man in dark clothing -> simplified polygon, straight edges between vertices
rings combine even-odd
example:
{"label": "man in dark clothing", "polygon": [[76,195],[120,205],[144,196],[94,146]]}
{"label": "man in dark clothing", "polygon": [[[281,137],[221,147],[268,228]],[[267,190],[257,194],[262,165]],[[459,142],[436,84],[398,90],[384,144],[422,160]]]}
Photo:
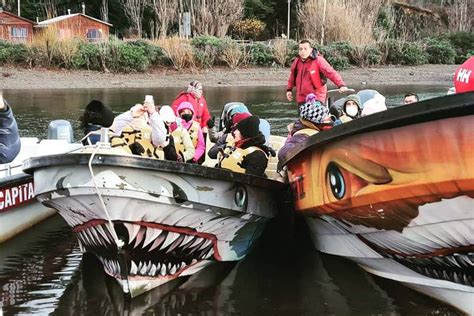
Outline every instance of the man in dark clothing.
{"label": "man in dark clothing", "polygon": [[287,89],[286,96],[289,101],[293,101],[292,90],[295,86],[296,90],[296,102],[300,105],[304,104],[306,96],[311,93],[315,94],[317,100],[326,105],[327,95],[327,91],[326,78],[330,79],[339,89],[340,93],[348,91],[342,78],[324,58],[318,51],[312,48],[311,43],[307,40],[302,40],[299,44],[299,55],[294,61],[291,67],[291,70],[287,85]]}
{"label": "man in dark clothing", "polygon": [[7,102],[3,99],[3,95],[0,90],[0,164],[8,163],[14,160],[18,154],[20,150],[21,145],[20,140],[17,124],[10,107]]}

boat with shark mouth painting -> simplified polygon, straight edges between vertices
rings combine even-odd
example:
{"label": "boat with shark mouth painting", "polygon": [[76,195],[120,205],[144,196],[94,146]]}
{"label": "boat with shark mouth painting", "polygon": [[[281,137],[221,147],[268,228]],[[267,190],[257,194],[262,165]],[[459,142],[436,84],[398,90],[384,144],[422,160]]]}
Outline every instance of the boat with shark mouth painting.
{"label": "boat with shark mouth painting", "polygon": [[67,154],[34,158],[25,162],[23,166],[25,172],[34,174],[36,198],[45,205],[56,209],[74,231],[83,250],[95,254],[103,264],[105,272],[116,279],[120,283],[125,294],[134,297],[178,277],[194,274],[212,262],[240,260],[247,254],[263,230],[267,221],[276,216],[278,209],[278,198],[286,189],[286,184],[267,178],[233,172],[229,170],[122,154],[108,144],[103,143],[95,147],[88,146]]}
{"label": "boat with shark mouth painting", "polygon": [[398,281],[409,287],[454,306],[465,313],[474,314],[474,96],[474,92],[436,98],[366,116],[312,136],[292,151],[282,164],[287,166],[290,185],[294,194],[296,211],[304,216],[312,234],[312,238],[317,249],[325,253],[346,257],[354,261],[367,271],[381,277]]}

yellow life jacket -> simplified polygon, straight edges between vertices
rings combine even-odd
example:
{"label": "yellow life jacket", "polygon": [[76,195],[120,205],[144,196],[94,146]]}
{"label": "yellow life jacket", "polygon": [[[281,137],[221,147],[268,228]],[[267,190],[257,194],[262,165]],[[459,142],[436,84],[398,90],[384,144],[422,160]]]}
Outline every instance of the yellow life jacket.
{"label": "yellow life jacket", "polygon": [[[135,146],[143,148],[142,152],[140,154],[141,156],[159,158],[159,154],[155,147],[152,143],[151,136],[152,129],[148,126],[144,126],[140,129],[136,129],[131,126],[126,126],[122,131],[120,138],[124,141],[122,145],[128,147],[129,152],[131,152],[131,148]],[[119,141],[115,141],[117,145],[115,146],[120,146]],[[113,143],[111,147],[114,147]]]}
{"label": "yellow life jacket", "polygon": [[188,130],[188,132],[189,134],[194,147],[196,148],[198,141],[198,134],[200,126],[198,122],[194,121]]}
{"label": "yellow life jacket", "polygon": [[303,134],[310,136],[311,136],[318,133],[320,130],[315,124],[309,121],[304,119],[300,119],[301,123],[306,127],[300,130],[299,130],[292,135]]}
{"label": "yellow life jacket", "polygon": [[260,148],[255,146],[251,146],[245,149],[237,148],[233,147],[229,152],[224,154],[219,164],[221,168],[228,169],[232,171],[241,173],[245,173],[245,169],[240,166],[240,165],[246,156],[258,150],[262,152],[268,157],[266,153]]}
{"label": "yellow life jacket", "polygon": [[318,133],[320,131],[313,129],[309,128],[306,128],[299,130],[292,135],[294,136],[298,134],[304,134],[310,136],[311,136]]}
{"label": "yellow life jacket", "polygon": [[[182,133],[185,131],[183,127],[179,126],[171,133],[171,135],[173,138],[175,146],[177,153],[184,153],[185,151],[185,146],[183,140]],[[194,143],[193,144],[195,147]]]}

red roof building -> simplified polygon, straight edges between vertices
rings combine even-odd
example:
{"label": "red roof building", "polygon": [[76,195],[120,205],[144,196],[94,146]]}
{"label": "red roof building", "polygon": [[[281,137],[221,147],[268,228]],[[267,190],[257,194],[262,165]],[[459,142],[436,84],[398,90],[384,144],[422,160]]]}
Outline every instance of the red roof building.
{"label": "red roof building", "polygon": [[36,23],[34,22],[6,11],[0,8],[0,40],[4,40],[14,42],[31,42],[33,35],[33,27]]}
{"label": "red roof building", "polygon": [[50,27],[55,27],[58,31],[58,39],[64,39],[73,38],[75,37],[84,39],[91,42],[94,42],[107,39],[109,35],[109,30],[112,24],[100,20],[81,13],[76,13],[74,14],[69,14],[42,21],[35,25],[35,30],[39,31],[39,30]]}

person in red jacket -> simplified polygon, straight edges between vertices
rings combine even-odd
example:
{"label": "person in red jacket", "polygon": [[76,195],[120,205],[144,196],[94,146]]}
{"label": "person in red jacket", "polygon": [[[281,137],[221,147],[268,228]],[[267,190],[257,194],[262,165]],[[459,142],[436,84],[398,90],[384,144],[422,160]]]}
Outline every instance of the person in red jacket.
{"label": "person in red jacket", "polygon": [[206,100],[203,95],[202,84],[196,80],[192,80],[189,84],[186,90],[180,93],[172,103],[172,108],[178,116],[177,109],[180,104],[184,102],[189,102],[192,104],[194,111],[194,120],[199,123],[204,134],[208,134],[208,128],[212,128],[214,126],[214,122],[213,118],[211,118]]}
{"label": "person in red jacket", "polygon": [[302,40],[299,44],[299,55],[294,61],[291,67],[290,75],[288,80],[286,96],[289,101],[293,101],[292,90],[295,86],[296,90],[296,102],[300,105],[304,104],[306,96],[311,93],[315,94],[317,100],[326,105],[327,93],[326,78],[330,79],[339,89],[341,93],[348,90],[342,78],[324,58],[317,50],[312,48],[311,43],[307,40]]}
{"label": "person in red jacket", "polygon": [[474,91],[474,55],[465,61],[456,71],[453,79],[456,93],[461,93],[470,91]]}

